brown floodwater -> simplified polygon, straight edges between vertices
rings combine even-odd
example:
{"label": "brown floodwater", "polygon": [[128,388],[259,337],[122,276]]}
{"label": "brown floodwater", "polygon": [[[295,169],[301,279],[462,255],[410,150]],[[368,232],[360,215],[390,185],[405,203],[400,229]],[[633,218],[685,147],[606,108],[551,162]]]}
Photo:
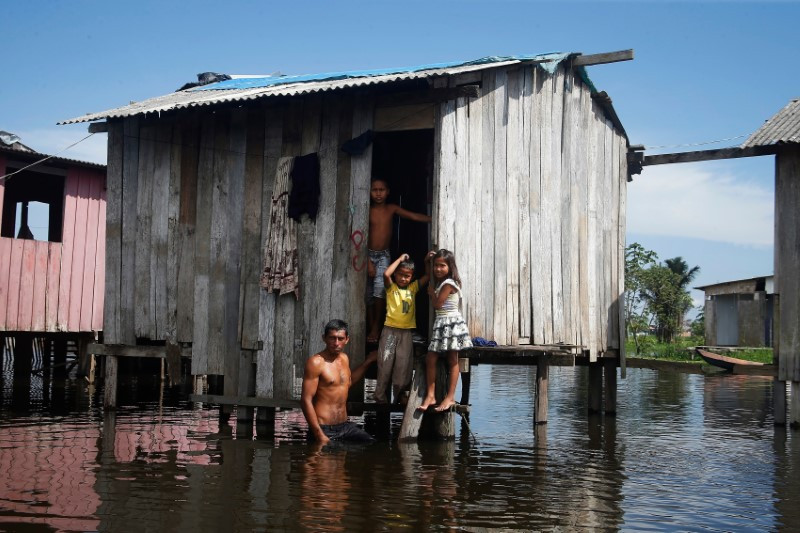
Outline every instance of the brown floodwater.
{"label": "brown floodwater", "polygon": [[[305,441],[305,424],[299,411],[278,412],[274,438],[236,438],[232,423],[221,427],[215,407],[187,402],[184,393],[161,388],[155,379],[127,380],[119,392],[120,406],[115,415],[104,416],[101,406],[102,392],[71,376],[55,378],[39,374],[16,380],[6,359],[0,384],[0,531],[308,531],[439,530],[478,531],[539,530],[796,531],[800,529],[800,432],[773,427],[770,379],[727,375],[709,376],[629,368],[627,378],[619,380],[617,417],[587,416],[585,368],[551,368],[549,424],[533,427],[533,367],[473,366],[469,428],[463,423],[455,441],[400,444],[387,438],[370,445],[317,447]],[[375,420],[367,416],[353,419],[374,431]],[[395,431],[400,424],[399,413],[392,421]]]}

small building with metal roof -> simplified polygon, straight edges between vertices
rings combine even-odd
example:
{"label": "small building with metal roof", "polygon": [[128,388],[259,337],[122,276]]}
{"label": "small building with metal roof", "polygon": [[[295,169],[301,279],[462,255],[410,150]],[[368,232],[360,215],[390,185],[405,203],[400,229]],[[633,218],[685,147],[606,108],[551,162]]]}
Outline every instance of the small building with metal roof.
{"label": "small building with metal roof", "polygon": [[761,276],[752,278],[715,283],[694,288],[704,292],[705,344],[711,346],[730,346],[757,347],[772,346],[773,322],[773,299],[774,289],[773,276]]}
{"label": "small building with metal roof", "polygon": [[[308,355],[318,348],[323,326],[331,317],[349,321],[353,359],[360,360],[365,342],[365,290],[371,178],[380,176],[389,182],[392,202],[432,216],[432,225],[396,221],[391,256],[407,251],[420,264],[430,246],[454,251],[463,281],[463,310],[472,336],[481,336],[507,346],[567,346],[596,365],[603,357],[624,364],[624,319],[622,315],[628,139],[607,95],[592,87],[585,66],[632,59],[632,51],[592,55],[560,53],[504,57],[394,69],[300,76],[266,76],[221,80],[63,122],[106,121],[89,129],[108,131],[108,191],[104,343],[131,347],[164,343],[190,351],[192,375],[224,375],[225,395],[291,399],[297,392],[293,382]],[[281,295],[259,285],[280,200],[274,195],[293,158],[315,154],[319,165],[318,208],[314,218],[304,215],[296,222],[298,291]],[[427,299],[420,294],[418,327],[426,333]]]}

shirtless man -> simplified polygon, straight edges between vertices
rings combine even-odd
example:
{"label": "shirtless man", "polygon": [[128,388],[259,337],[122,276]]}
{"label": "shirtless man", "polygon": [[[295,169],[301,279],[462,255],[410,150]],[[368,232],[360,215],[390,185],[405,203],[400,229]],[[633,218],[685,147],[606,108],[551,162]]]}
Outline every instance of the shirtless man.
{"label": "shirtless man", "polygon": [[367,442],[374,440],[369,434],[352,422],[348,422],[346,404],[350,386],[360,380],[369,366],[377,360],[377,352],[370,353],[362,364],[351,372],[349,365],[349,357],[342,351],[349,341],[348,326],[346,322],[334,319],[325,325],[323,338],[325,349],[309,358],[306,362],[301,393],[301,407],[309,427],[309,437],[323,444],[333,440],[341,440]]}
{"label": "shirtless man", "polygon": [[395,204],[386,203],[390,192],[387,182],[379,178],[374,178],[371,183],[370,196],[371,202],[369,216],[368,249],[369,256],[368,271],[368,296],[373,300],[368,309],[368,327],[367,342],[378,342],[380,325],[383,323],[385,310],[385,292],[383,274],[390,262],[390,247],[393,228],[393,219],[394,215],[418,222],[431,222],[431,216],[406,210]]}

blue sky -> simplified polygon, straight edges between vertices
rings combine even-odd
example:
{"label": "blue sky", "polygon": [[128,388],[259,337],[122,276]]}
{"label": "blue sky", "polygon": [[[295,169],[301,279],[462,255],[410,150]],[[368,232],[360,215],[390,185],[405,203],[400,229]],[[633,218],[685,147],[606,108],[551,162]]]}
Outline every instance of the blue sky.
{"label": "blue sky", "polygon": [[[451,1],[291,2],[47,1],[6,2],[0,24],[4,47],[0,89],[0,129],[17,133],[28,146],[52,154],[86,135],[86,125],[56,126],[57,121],[171,92],[206,70],[232,74],[303,73],[402,66],[482,57],[556,51],[594,53],[634,48],[635,61],[590,67],[588,72],[598,89],[608,92],[633,144],[645,144],[648,154],[735,146],[790,100],[800,96],[800,2],[632,1],[627,2]],[[696,285],[772,273],[773,158],[761,158],[649,167],[629,185],[628,240],[656,251],[662,259],[680,255],[701,269]],[[105,136],[97,135],[61,155],[105,163]]]}

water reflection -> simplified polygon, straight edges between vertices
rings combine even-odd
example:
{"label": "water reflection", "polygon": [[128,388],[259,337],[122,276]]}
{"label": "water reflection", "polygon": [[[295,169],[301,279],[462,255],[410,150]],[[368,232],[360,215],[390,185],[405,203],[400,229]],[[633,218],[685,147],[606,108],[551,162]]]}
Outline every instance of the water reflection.
{"label": "water reflection", "polygon": [[4,373],[0,423],[0,529],[16,530],[23,524],[64,531],[130,531],[153,530],[230,531],[294,530],[298,531],[520,529],[794,530],[800,527],[800,453],[797,432],[772,428],[771,380],[751,377],[690,375],[632,369],[620,383],[618,416],[587,415],[585,368],[551,369],[549,424],[533,425],[533,368],[474,367],[469,425],[477,439],[469,438],[465,424],[456,442],[399,444],[386,440],[367,446],[318,446],[304,442],[305,424],[297,412],[278,412],[274,438],[259,440],[236,437],[231,425],[220,425],[217,410],[184,402],[181,395],[141,380],[132,388],[120,391],[121,409],[105,416],[97,406],[101,395],[77,380],[46,376],[28,382],[32,392],[23,410],[8,375]]}

